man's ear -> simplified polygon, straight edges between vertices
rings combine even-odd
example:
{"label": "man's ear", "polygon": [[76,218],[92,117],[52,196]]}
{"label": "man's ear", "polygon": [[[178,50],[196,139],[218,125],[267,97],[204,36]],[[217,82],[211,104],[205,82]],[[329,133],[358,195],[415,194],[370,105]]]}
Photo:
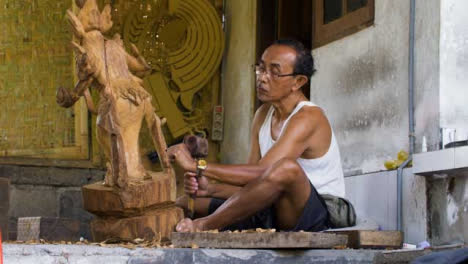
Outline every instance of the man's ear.
{"label": "man's ear", "polygon": [[296,78],[296,84],[294,88],[292,89],[295,91],[301,89],[301,87],[305,85],[308,81],[308,77],[304,75],[297,75]]}

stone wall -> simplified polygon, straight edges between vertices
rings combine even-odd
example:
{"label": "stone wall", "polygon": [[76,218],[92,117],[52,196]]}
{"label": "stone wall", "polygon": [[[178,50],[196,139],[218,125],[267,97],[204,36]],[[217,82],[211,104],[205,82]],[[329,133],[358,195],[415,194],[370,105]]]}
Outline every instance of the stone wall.
{"label": "stone wall", "polygon": [[90,239],[89,222],[94,216],[84,210],[81,195],[81,186],[104,179],[105,171],[93,169],[86,169],[47,167],[21,166],[11,165],[0,165],[0,177],[9,179],[11,183],[10,187],[9,222],[9,240],[16,240],[16,223],[18,217],[31,217],[40,216],[68,218],[80,220],[82,224],[79,236]]}

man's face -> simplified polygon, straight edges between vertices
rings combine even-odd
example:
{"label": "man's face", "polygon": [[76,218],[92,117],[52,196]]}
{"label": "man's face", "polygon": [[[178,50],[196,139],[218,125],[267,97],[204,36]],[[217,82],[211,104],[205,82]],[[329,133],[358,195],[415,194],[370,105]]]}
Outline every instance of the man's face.
{"label": "man's face", "polygon": [[278,101],[292,92],[292,89],[296,84],[295,76],[280,76],[283,75],[292,74],[294,71],[294,65],[296,57],[296,53],[295,50],[287,46],[279,45],[272,45],[265,50],[258,64],[258,68],[256,78],[256,90],[258,99],[263,102],[267,102]]}

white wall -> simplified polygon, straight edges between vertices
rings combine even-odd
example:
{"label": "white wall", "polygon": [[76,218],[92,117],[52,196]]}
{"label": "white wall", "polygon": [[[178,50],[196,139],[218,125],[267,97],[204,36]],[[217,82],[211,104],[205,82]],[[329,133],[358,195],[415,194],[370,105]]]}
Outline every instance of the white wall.
{"label": "white wall", "polygon": [[439,54],[440,32],[440,0],[416,0],[415,38],[414,61],[415,65],[414,70],[414,86],[415,92],[414,96],[415,118],[415,127],[416,141],[415,152],[418,153],[422,151],[422,138],[425,137],[426,141],[427,151],[439,150],[440,134],[439,130],[440,124],[440,114],[439,91],[440,70],[439,67],[440,63]]}
{"label": "white wall", "polygon": [[311,100],[324,108],[335,130],[341,150],[343,165],[346,175],[353,175],[382,170],[384,161],[396,157],[397,152],[401,149],[408,149],[408,69],[409,1],[405,0],[394,0],[390,1],[376,0],[375,5],[375,25],[345,38],[334,42],[313,51],[317,66],[317,72],[311,81]]}
{"label": "white wall", "polygon": [[463,137],[458,139],[468,139],[468,42],[468,17],[466,13],[468,9],[468,1],[452,0],[441,0],[440,53],[440,89],[441,127],[446,128],[465,129]]}
{"label": "white wall", "polygon": [[[355,208],[358,218],[363,219],[368,219],[376,222],[382,230],[397,230],[397,172],[394,170],[351,177],[345,177],[346,191],[346,196],[351,202]],[[426,183],[425,178],[412,174],[412,169],[403,169],[403,185],[402,194],[403,198],[402,219],[402,226],[404,234],[404,241],[407,243],[415,244],[428,239],[427,232],[427,212]]]}
{"label": "white wall", "polygon": [[[440,5],[440,90],[440,127],[458,130],[455,140],[468,139],[468,37],[468,17],[465,12],[468,8],[468,1],[454,0],[441,0]],[[467,243],[468,239],[468,167],[460,170],[441,174],[442,178],[430,178],[428,182],[429,190],[429,216],[431,229],[430,233],[431,241],[435,244]]]}

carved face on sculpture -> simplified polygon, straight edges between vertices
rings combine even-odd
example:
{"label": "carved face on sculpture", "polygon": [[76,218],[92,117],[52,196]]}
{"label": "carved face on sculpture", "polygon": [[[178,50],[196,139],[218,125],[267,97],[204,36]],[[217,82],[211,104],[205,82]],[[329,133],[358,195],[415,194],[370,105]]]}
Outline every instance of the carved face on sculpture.
{"label": "carved face on sculpture", "polygon": [[107,32],[112,26],[111,14],[111,10],[110,5],[106,5],[101,14],[97,5],[96,0],[76,0],[75,3],[80,9],[78,17],[82,24],[85,31],[88,32],[93,30],[97,30],[103,33]]}

